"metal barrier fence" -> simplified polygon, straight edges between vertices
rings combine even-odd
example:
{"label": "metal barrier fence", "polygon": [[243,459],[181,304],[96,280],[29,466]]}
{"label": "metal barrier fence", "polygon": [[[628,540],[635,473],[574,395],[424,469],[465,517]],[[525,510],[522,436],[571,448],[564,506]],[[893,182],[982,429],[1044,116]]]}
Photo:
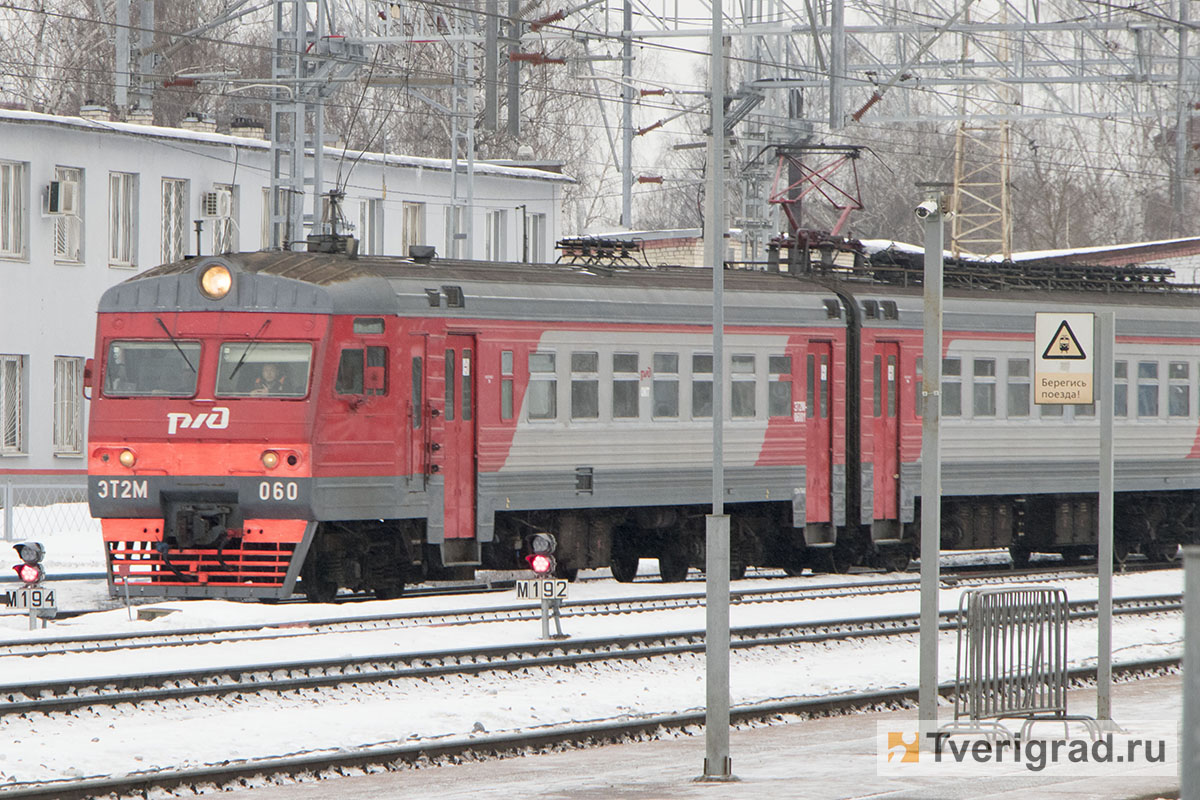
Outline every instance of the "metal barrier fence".
{"label": "metal barrier fence", "polygon": [[955,705],[955,723],[965,719],[977,726],[984,721],[1024,717],[1027,726],[1034,720],[1079,720],[1092,728],[1094,721],[1087,717],[1067,715],[1067,625],[1069,613],[1066,590],[1052,587],[969,589],[962,594],[959,605]]}
{"label": "metal barrier fence", "polygon": [[0,477],[0,527],[5,542],[50,538],[57,534],[74,533],[94,534],[99,542],[100,532],[99,523],[91,517],[88,509],[86,478],[72,476],[69,481],[44,482],[30,482]]}

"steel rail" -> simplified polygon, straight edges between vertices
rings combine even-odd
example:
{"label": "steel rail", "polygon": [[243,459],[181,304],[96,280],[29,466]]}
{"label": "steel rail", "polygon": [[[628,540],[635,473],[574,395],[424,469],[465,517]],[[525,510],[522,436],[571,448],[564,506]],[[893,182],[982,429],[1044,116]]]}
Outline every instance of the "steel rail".
{"label": "steel rail", "polygon": [[[567,746],[582,748],[618,743],[637,736],[656,736],[705,724],[705,710],[565,726],[550,726],[534,730],[362,748],[284,757],[240,760],[193,769],[167,770],[110,777],[31,784],[6,784],[3,797],[24,800],[87,800],[99,796],[143,795],[215,785],[219,790],[242,788],[241,781],[267,779],[320,780],[321,773],[337,773],[350,769],[376,769],[383,771],[469,755],[472,761],[528,755],[528,751]],[[903,687],[897,689],[732,706],[731,723],[787,723],[786,717],[818,718],[877,710],[915,707],[917,687]],[[1114,677],[1130,678],[1174,672],[1181,668],[1181,658],[1171,657],[1124,662],[1113,665]],[[1078,667],[1067,671],[1074,686],[1095,681],[1096,667]],[[940,684],[939,695],[953,697],[954,683]]]}
{"label": "steel rail", "polygon": [[[69,713],[78,709],[249,693],[287,692],[344,685],[541,668],[562,668],[615,659],[641,659],[704,652],[704,630],[692,630],[623,637],[607,637],[431,652],[379,654],[356,657],[223,666],[204,670],[184,670],[0,685],[0,715]],[[911,634],[917,631],[918,615],[828,621],[733,628],[731,648],[742,649]],[[1119,600],[1113,612],[1124,615],[1146,615],[1181,610],[1181,595],[1157,595]],[[1071,603],[1071,618],[1084,619],[1095,617],[1095,601]],[[956,627],[955,611],[942,613],[940,628],[946,630]]]}
{"label": "steel rail", "polygon": [[[538,620],[541,608],[535,604],[514,604],[436,612],[419,611],[388,614],[321,618],[305,620],[113,634],[101,633],[49,638],[27,638],[0,640],[0,656],[46,655],[224,643],[236,641],[258,641],[324,634],[334,631],[374,630],[454,623],[476,623]],[[731,604],[819,600],[914,591],[918,585],[914,578],[869,583],[737,590],[731,593]],[[679,594],[653,595],[567,602],[562,607],[563,617],[573,617],[641,613],[703,607],[703,591]],[[989,585],[998,581],[1014,583],[1087,580],[1089,575],[1054,575],[1036,571],[1006,572],[957,578],[954,587]]]}

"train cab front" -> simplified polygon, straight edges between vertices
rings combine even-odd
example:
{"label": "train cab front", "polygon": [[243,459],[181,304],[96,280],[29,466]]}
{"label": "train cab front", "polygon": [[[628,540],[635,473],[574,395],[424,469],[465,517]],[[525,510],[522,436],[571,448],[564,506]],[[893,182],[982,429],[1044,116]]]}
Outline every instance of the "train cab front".
{"label": "train cab front", "polygon": [[116,595],[160,597],[206,596],[276,598],[290,595],[314,527],[311,505],[311,407],[314,357],[325,322],[320,315],[264,308],[259,290],[252,310],[240,295],[262,287],[245,280],[239,287],[237,270],[217,258],[190,269],[161,268],[106,292],[99,314],[88,446],[89,502],[93,516],[101,519],[111,591]]}

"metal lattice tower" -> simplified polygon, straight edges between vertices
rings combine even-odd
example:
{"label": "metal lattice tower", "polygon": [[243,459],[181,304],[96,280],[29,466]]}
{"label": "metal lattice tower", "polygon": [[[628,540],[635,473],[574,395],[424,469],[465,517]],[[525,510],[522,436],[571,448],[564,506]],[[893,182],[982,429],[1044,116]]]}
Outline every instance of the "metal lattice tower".
{"label": "metal lattice tower", "polygon": [[[956,257],[967,255],[982,257],[1000,255],[1005,261],[1012,257],[1012,229],[1010,188],[1011,124],[1005,112],[1017,106],[1018,94],[1005,82],[1012,70],[1009,61],[1009,34],[1002,31],[997,33],[988,53],[973,36],[961,35],[962,56],[960,69],[964,76],[977,55],[991,58],[998,67],[981,69],[975,75],[991,79],[983,84],[964,84],[960,98],[961,117],[956,129],[953,187],[951,197],[951,251]],[[1001,6],[993,20],[1003,28],[1007,20],[1006,6]],[[964,21],[970,23],[970,10],[964,14]]]}

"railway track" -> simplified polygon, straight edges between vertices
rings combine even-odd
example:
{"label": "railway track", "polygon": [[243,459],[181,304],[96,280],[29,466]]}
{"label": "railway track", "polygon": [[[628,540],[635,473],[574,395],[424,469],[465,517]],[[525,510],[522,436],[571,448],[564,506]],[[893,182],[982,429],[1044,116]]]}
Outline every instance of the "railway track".
{"label": "railway track", "polygon": [[[271,758],[234,760],[192,769],[165,769],[111,777],[34,784],[8,783],[3,796],[23,800],[87,800],[99,796],[153,796],[157,793],[200,794],[282,781],[309,782],[355,774],[413,768],[454,759],[476,760],[520,756],[543,750],[566,747],[591,747],[639,738],[657,738],[706,724],[704,710],[683,713],[659,714],[596,723],[549,726],[535,730],[363,747]],[[916,707],[917,687],[904,687],[896,689],[733,706],[730,711],[731,724],[778,724],[805,718],[816,718],[877,710]],[[1176,672],[1182,667],[1179,657],[1127,661],[1113,665],[1113,680],[1126,681]],[[1076,686],[1096,681],[1095,667],[1070,668],[1069,679]],[[952,699],[956,686],[948,683],[939,686],[939,695]]]}
{"label": "railway track", "polygon": [[[598,661],[651,658],[704,652],[704,630],[494,646],[437,652],[380,654],[349,658],[309,659],[89,678],[77,678],[0,686],[0,714],[62,714],[127,704],[176,702],[187,703],[197,699],[235,695],[295,692],[351,684],[358,685],[500,671],[513,672],[544,668],[564,669]],[[734,628],[731,632],[732,649],[771,647],[917,633],[917,614],[835,621]],[[1181,610],[1182,595],[1158,595],[1114,601],[1115,615],[1151,615]],[[1087,619],[1096,616],[1094,601],[1071,603],[1072,619]],[[954,613],[942,613],[941,629],[955,627]]]}
{"label": "railway track", "polygon": [[[263,641],[342,632],[382,630],[441,625],[510,622],[532,622],[540,619],[540,605],[524,603],[433,612],[422,611],[369,615],[352,615],[297,621],[114,634],[101,633],[49,638],[40,637],[0,640],[0,657],[46,655],[219,644],[240,641]],[[850,584],[799,585],[733,590],[730,604],[743,605],[847,598],[914,591],[920,586],[917,576]],[[704,593],[700,591],[630,597],[570,601],[562,605],[562,617],[569,618],[641,613],[704,607]],[[946,578],[945,583],[957,589],[988,585],[1080,581],[1095,577],[1072,567],[1055,574],[1037,570],[983,572]]]}

